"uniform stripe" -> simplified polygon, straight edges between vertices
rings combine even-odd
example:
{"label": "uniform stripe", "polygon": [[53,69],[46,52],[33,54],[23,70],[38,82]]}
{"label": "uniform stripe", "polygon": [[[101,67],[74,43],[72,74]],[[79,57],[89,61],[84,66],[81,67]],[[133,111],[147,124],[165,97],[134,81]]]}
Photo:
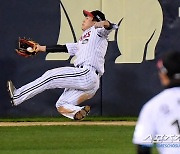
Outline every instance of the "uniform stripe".
{"label": "uniform stripe", "polygon": [[[73,44],[69,45],[68,50],[70,52],[71,52],[75,53],[76,57],[76,59],[74,62],[75,66],[80,65],[89,65],[89,64],[94,67],[98,71],[100,75],[103,75],[104,71],[104,65],[105,59],[104,59],[107,49],[108,44],[107,37],[111,30],[107,30],[104,28],[96,28],[93,26],[85,31],[84,32],[81,37],[83,38],[82,40],[80,39],[78,43],[78,48],[75,50],[77,51],[71,49],[73,49]],[[85,43],[84,44],[84,40],[87,40],[85,39],[89,40]],[[74,44],[74,47],[77,47],[77,44]],[[101,37],[97,36],[100,35]]]}
{"label": "uniform stripe", "polygon": [[61,78],[74,77],[82,76],[88,73],[90,70],[87,69],[82,72],[75,73],[71,74],[66,74],[60,75],[52,76],[46,79],[40,83],[28,89],[27,89],[19,94],[19,95],[14,96],[13,99],[17,99],[31,91],[32,91],[46,84],[52,80]]}

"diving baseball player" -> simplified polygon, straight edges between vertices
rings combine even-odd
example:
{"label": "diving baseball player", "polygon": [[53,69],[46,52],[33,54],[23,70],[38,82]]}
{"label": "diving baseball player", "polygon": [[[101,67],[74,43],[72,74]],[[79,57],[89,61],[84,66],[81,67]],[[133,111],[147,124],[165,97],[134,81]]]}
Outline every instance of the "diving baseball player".
{"label": "diving baseball player", "polygon": [[142,109],[136,126],[133,139],[133,143],[137,145],[137,154],[151,154],[150,149],[155,143],[160,154],[180,154],[180,52],[168,52],[162,59],[158,61],[157,66],[158,67],[160,80],[165,89],[160,93],[145,104]]}
{"label": "diving baseball player", "polygon": [[[33,81],[17,89],[13,85],[12,81],[8,81],[7,84],[11,99],[11,103],[16,106],[47,89],[62,88],[66,88],[62,94],[56,103],[56,107],[59,113],[71,119],[78,120],[82,120],[90,111],[90,106],[84,106],[80,107],[79,105],[86,100],[92,98],[95,94],[99,87],[99,81],[104,72],[104,68],[105,56],[108,44],[108,36],[112,29],[116,29],[119,27],[115,24],[111,23],[105,19],[105,15],[101,11],[97,10],[91,12],[84,10],[83,11],[85,18],[82,23],[82,27],[83,33],[78,42],[76,43],[66,43],[65,45],[43,46],[37,44],[34,52],[67,52],[71,55],[75,55],[77,57],[74,63],[74,67],[65,67],[57,68],[50,70],[46,72],[40,77]],[[17,49],[17,53],[23,51],[20,55],[25,54],[23,50]],[[25,51],[29,53],[29,48]],[[20,46],[24,47],[21,43],[21,41]]]}

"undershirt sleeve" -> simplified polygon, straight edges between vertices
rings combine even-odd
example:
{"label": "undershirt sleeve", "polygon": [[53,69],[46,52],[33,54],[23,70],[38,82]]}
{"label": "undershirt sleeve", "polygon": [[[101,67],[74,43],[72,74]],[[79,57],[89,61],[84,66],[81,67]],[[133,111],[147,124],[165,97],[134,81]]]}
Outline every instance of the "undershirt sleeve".
{"label": "undershirt sleeve", "polygon": [[54,45],[50,46],[46,46],[46,52],[50,53],[49,52],[51,53],[60,52],[68,52],[68,50],[66,46],[67,45]]}

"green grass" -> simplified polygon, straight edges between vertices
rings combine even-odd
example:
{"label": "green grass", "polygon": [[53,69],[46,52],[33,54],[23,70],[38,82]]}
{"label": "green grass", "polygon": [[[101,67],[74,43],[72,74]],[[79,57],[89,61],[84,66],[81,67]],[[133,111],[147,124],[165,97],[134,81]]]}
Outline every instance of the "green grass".
{"label": "green grass", "polygon": [[134,152],[134,147],[131,142],[131,138],[133,130],[133,127],[127,127],[109,126],[103,127],[105,126],[38,126],[34,127],[1,127],[0,130],[0,153],[16,153],[20,154],[29,153],[41,153],[45,154],[52,153],[86,154],[101,153],[106,154],[104,153],[110,154],[121,153],[125,153],[129,154]]}
{"label": "green grass", "polygon": [[[61,116],[58,117],[28,117],[24,118],[20,117],[12,117],[0,118],[0,122],[58,122],[71,121],[75,121]],[[98,117],[100,116],[95,117],[89,116],[90,117],[86,117],[83,121],[136,121],[137,119],[137,117]]]}
{"label": "green grass", "polygon": [[82,125],[84,126],[39,126],[17,127],[0,127],[0,153],[3,154],[135,154],[135,147],[132,143],[132,139],[134,128],[134,126],[88,126]]}

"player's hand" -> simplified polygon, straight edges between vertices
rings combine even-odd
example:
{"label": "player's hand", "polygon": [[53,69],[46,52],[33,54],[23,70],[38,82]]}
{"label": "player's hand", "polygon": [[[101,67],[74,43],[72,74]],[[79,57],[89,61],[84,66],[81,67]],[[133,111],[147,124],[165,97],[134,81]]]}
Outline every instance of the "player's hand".
{"label": "player's hand", "polygon": [[94,24],[95,28],[103,28],[101,27],[108,28],[110,26],[110,22],[107,20],[103,21],[97,22]]}
{"label": "player's hand", "polygon": [[18,42],[18,46],[16,50],[15,48],[16,53],[21,56],[26,57],[30,57],[36,55],[38,53],[37,48],[38,43],[37,42],[30,39],[23,38],[19,38]]}
{"label": "player's hand", "polygon": [[104,27],[105,21],[99,21],[101,22],[96,22],[94,25],[95,28],[100,28]]}

